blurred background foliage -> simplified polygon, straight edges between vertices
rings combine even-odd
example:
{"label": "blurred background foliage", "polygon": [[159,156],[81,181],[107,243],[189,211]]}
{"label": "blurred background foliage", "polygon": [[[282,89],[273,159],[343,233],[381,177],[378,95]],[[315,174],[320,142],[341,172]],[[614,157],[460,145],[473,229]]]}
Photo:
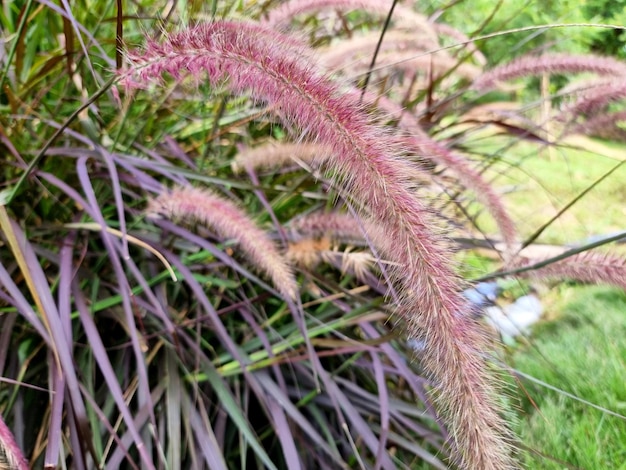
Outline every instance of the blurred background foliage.
{"label": "blurred background foliage", "polygon": [[[626,24],[626,6],[622,0],[615,1],[605,0],[574,2],[576,1],[502,0],[492,2],[487,0],[467,1],[460,0],[451,2],[431,1],[418,1],[414,3],[419,11],[427,11],[439,21],[451,24],[472,37],[536,25],[589,23],[621,26]],[[496,39],[482,41],[479,46],[492,64],[505,62],[525,53],[547,51],[577,54],[592,52],[624,58],[626,41],[623,30],[578,27],[580,28],[549,28],[500,36]]]}

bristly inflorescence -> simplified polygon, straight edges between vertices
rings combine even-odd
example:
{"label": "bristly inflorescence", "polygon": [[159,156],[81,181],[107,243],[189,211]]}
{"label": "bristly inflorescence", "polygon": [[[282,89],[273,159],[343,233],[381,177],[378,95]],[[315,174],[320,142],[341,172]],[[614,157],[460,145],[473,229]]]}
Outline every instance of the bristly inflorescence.
{"label": "bristly inflorescence", "polygon": [[275,142],[252,148],[238,152],[232,164],[233,171],[237,173],[242,172],[247,169],[260,170],[274,168],[279,168],[290,165],[296,165],[300,163],[308,164],[317,167],[330,157],[329,153],[330,149],[321,145],[310,143],[280,143]]}
{"label": "bristly inflorescence", "polygon": [[[626,290],[626,258],[617,255],[594,251],[590,251],[577,254],[539,268],[520,273],[519,276],[541,279],[559,279],[566,278],[589,283],[602,283],[616,286]],[[524,259],[515,263],[514,267],[521,268],[535,264],[542,261],[541,259]]]}
{"label": "bristly inflorescence", "polygon": [[605,76],[622,77],[626,76],[626,64],[610,57],[592,56],[579,56],[563,54],[545,54],[540,56],[524,56],[504,65],[497,67],[482,75],[474,82],[473,87],[478,90],[487,90],[496,86],[498,82],[545,73],[554,74],[574,74],[587,72]]}
{"label": "bristly inflorescence", "polygon": [[156,198],[149,201],[147,211],[148,216],[161,216],[180,221],[195,221],[206,225],[214,229],[221,237],[235,239],[250,262],[270,277],[278,291],[289,299],[295,299],[298,295],[298,287],[292,272],[285,260],[267,234],[255,225],[246,214],[233,203],[207,190],[190,187],[179,187],[163,193]]}
{"label": "bristly inflorescence", "polygon": [[510,450],[510,433],[500,414],[501,406],[494,378],[489,370],[482,328],[462,312],[468,307],[461,293],[461,283],[452,268],[446,240],[436,233],[434,219],[412,190],[406,175],[415,171],[415,167],[401,158],[402,152],[398,139],[386,130],[371,124],[369,117],[355,95],[342,93],[340,88],[304,58],[307,54],[294,49],[293,41],[278,33],[255,34],[260,28],[258,24],[242,22],[216,21],[172,35],[160,44],[150,43],[144,51],[130,55],[131,65],[122,80],[131,86],[152,81],[166,73],[178,79],[188,76],[206,77],[211,84],[219,84],[234,93],[251,96],[254,100],[269,104],[283,124],[295,134],[329,147],[335,157],[326,161],[325,166],[333,176],[336,190],[355,205],[364,219],[380,229],[368,233],[384,259],[391,262],[390,274],[400,296],[397,312],[405,319],[409,335],[425,339],[427,346],[421,362],[434,383],[433,397],[448,427],[456,449],[456,461],[462,468],[481,469],[507,469],[515,466]]}
{"label": "bristly inflorescence", "polygon": [[314,237],[318,238],[323,237],[328,237],[333,240],[358,240],[363,238],[363,230],[366,228],[354,217],[348,214],[335,212],[331,213],[325,213],[317,212],[305,216],[299,217],[291,222],[290,227],[297,237]]}

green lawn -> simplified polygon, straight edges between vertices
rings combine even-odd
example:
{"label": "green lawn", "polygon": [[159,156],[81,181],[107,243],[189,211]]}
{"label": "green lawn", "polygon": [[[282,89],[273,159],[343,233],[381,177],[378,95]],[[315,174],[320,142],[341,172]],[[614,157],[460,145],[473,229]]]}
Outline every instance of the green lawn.
{"label": "green lawn", "polygon": [[[527,468],[557,469],[570,468],[557,461],[564,461],[576,468],[590,469],[626,469],[626,378],[626,292],[601,286],[578,287],[564,286],[559,292],[559,300],[549,307],[558,318],[536,326],[531,344],[516,349],[512,355],[511,365],[520,371],[567,393],[605,409],[601,410],[571,397],[525,380],[521,381],[529,396],[520,393],[522,407],[517,430],[522,441],[528,447],[539,452],[545,456],[528,454]],[[556,462],[544,456],[554,457]],[[610,412],[622,415],[618,417]]]}

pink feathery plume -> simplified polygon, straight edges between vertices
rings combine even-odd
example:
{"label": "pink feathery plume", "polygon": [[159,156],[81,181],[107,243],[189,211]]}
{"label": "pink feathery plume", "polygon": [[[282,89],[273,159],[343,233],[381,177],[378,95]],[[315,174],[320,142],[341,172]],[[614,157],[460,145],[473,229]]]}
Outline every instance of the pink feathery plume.
{"label": "pink feathery plume", "polygon": [[[377,48],[380,40],[380,32],[374,31],[368,33],[355,35],[351,38],[318,50],[322,63],[330,70],[338,69],[347,62],[352,62],[356,63],[365,62],[369,65],[372,55]],[[398,52],[406,53],[410,57],[411,55],[429,57],[427,51],[438,48],[438,43],[427,35],[414,32],[396,31],[389,31],[384,37],[383,42],[380,46],[379,53]],[[421,61],[427,63],[426,59]]]}
{"label": "pink feathery plume", "polygon": [[311,164],[316,166],[327,160],[330,156],[330,149],[322,145],[311,143],[296,143],[273,142],[238,152],[231,166],[234,172],[239,173],[247,169],[263,169],[278,168],[293,164],[300,162]]}
{"label": "pink feathery plume", "polygon": [[499,82],[522,77],[537,75],[545,73],[552,73],[571,74],[589,72],[603,76],[608,75],[619,77],[626,76],[626,64],[613,58],[590,55],[580,56],[561,54],[547,54],[539,56],[524,56],[502,66],[496,67],[480,76],[473,84],[473,88],[479,90],[487,90],[494,87]]}
{"label": "pink feathery plume", "polygon": [[575,134],[592,135],[590,136],[609,131],[624,133],[621,127],[626,121],[626,111],[618,111],[605,114],[604,113],[594,116],[590,119],[570,127],[564,134],[568,135]]}
{"label": "pink feathery plume", "polygon": [[[560,279],[567,278],[587,283],[606,284],[613,285],[626,290],[626,258],[600,252],[589,251],[577,254],[539,268],[517,274],[520,276],[539,279]],[[542,260],[535,259],[526,259],[512,265],[516,268],[531,266]]]}
{"label": "pink feathery plume", "polygon": [[321,212],[318,212],[299,217],[290,223],[290,229],[301,237],[328,237],[334,240],[363,240],[363,226],[352,215],[343,213],[335,212],[327,213]]}
{"label": "pink feathery plume", "polygon": [[[454,69],[453,76],[470,81],[479,76],[482,71],[479,67],[469,64],[463,63],[459,65],[458,60],[451,57],[443,51],[428,54],[414,50],[383,50],[378,58],[376,68],[385,70],[394,69],[400,70],[410,73],[432,73],[438,77]],[[327,54],[323,53],[321,59],[325,67],[331,71],[347,69],[354,69],[356,73],[364,72],[369,68],[374,47],[369,51],[365,48],[355,56],[343,54],[341,50],[335,51],[335,47],[330,47]]]}
{"label": "pink feathery plume", "polygon": [[147,211],[148,215],[156,215],[178,220],[193,220],[212,228],[222,237],[235,239],[250,263],[268,275],[279,292],[288,298],[295,299],[298,295],[298,287],[292,272],[273,242],[264,231],[257,227],[244,212],[231,202],[216,195],[209,191],[192,187],[179,187],[164,193],[149,201]]}
{"label": "pink feathery plume", "polygon": [[590,88],[584,92],[580,98],[574,103],[564,109],[564,116],[573,119],[579,116],[589,117],[605,109],[610,103],[621,100],[626,99],[626,81],[620,80],[612,83],[604,84]]}

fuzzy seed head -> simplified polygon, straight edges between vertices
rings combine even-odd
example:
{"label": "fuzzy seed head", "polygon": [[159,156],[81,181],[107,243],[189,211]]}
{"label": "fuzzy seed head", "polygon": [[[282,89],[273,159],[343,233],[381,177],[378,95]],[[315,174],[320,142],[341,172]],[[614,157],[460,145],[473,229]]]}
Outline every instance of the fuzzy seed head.
{"label": "fuzzy seed head", "polygon": [[151,216],[158,216],[181,221],[195,221],[205,225],[216,231],[219,236],[228,239],[235,239],[250,263],[268,275],[280,293],[291,299],[297,298],[298,294],[297,284],[290,268],[272,241],[265,232],[256,226],[244,212],[231,202],[218,196],[207,190],[190,187],[178,187],[169,192],[166,192],[148,202],[147,213]]}

